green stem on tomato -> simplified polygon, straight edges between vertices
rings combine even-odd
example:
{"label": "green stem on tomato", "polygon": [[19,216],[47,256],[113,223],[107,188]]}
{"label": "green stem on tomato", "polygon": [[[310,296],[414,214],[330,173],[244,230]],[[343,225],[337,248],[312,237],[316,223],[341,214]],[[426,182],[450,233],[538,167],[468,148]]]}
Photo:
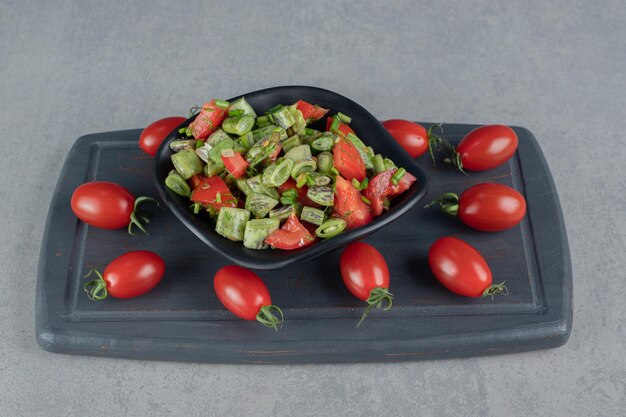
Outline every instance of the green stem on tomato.
{"label": "green stem on tomato", "polygon": [[[274,305],[270,305],[261,307],[256,317],[257,321],[265,326],[272,328],[277,331],[281,328],[284,322],[284,316],[282,310],[278,306]],[[274,312],[278,313],[280,317],[274,316]]]}
{"label": "green stem on tomato", "polygon": [[97,274],[97,278],[88,282],[84,284],[83,288],[92,302],[93,301],[97,301],[104,300],[108,295],[107,285],[103,277],[100,272],[95,269],[91,269],[83,278],[88,278],[93,273]]}
{"label": "green stem on tomato", "polygon": [[505,284],[506,281],[500,282],[502,283],[492,285],[483,291],[485,292],[482,293],[482,297],[490,296],[493,300],[495,295],[502,295],[507,296],[509,295],[509,291]]}
{"label": "green stem on tomato", "polygon": [[[371,290],[370,295],[366,301],[368,304],[361,318],[356,327],[359,327],[368,315],[370,311],[374,308],[380,309],[384,311],[391,309],[392,305],[393,298],[393,294],[391,294],[387,288],[378,287]],[[383,307],[383,302],[387,304]]]}
{"label": "green stem on tomato", "polygon": [[134,209],[130,216],[130,221],[128,225],[128,233],[131,235],[136,235],[133,231],[133,226],[137,227],[140,231],[147,235],[150,235],[145,229],[142,223],[142,221],[145,223],[149,223],[149,219],[150,213],[145,212],[139,209],[142,204],[147,202],[155,204],[158,208],[160,206],[158,201],[153,198],[145,196],[140,196],[135,200],[134,205]]}
{"label": "green stem on tomato", "polygon": [[436,199],[427,204],[424,208],[429,208],[437,204],[439,205],[442,211],[451,216],[456,216],[458,212],[459,206],[459,198],[457,194],[449,192],[441,195]]}

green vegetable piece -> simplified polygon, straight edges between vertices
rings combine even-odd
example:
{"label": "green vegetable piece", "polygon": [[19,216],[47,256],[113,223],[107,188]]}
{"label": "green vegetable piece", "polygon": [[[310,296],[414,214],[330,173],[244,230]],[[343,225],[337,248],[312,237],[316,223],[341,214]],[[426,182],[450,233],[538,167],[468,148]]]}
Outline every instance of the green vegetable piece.
{"label": "green vegetable piece", "polygon": [[332,218],[325,221],[321,226],[317,228],[315,232],[318,237],[327,239],[336,236],[341,233],[346,229],[347,225],[346,221],[342,219],[338,218]]}
{"label": "green vegetable piece", "polygon": [[317,164],[319,172],[324,173],[329,173],[332,168],[333,168],[334,164],[333,159],[333,155],[329,152],[321,152],[321,153],[317,155]]}
{"label": "green vegetable piece", "polygon": [[296,212],[297,206],[298,205],[288,205],[282,207],[271,210],[269,214],[269,217],[278,219],[280,221],[285,220],[294,212]]}
{"label": "green vegetable piece", "polygon": [[308,136],[318,136],[322,134],[323,132],[320,131],[315,129],[309,128],[307,127],[305,130],[305,135]]}
{"label": "green vegetable piece", "polygon": [[208,159],[206,164],[204,167],[204,172],[207,177],[208,177],[220,174],[220,173],[224,172],[225,168],[224,164],[221,160],[217,163],[210,159]]}
{"label": "green vegetable piece", "polygon": [[294,125],[295,121],[293,116],[288,107],[282,107],[271,112],[268,116],[278,125],[284,129],[286,129]]}
{"label": "green vegetable piece", "polygon": [[333,147],[338,136],[330,132],[326,132],[322,134],[322,135],[315,139],[310,143],[310,147],[314,150],[319,152],[332,150]]}
{"label": "green vegetable piece", "polygon": [[396,166],[394,162],[390,159],[388,158],[384,158],[384,162],[385,170],[393,169],[397,167]]}
{"label": "green vegetable piece", "polygon": [[238,135],[239,136],[243,135],[251,131],[254,125],[255,118],[251,116],[246,115],[239,117],[227,117],[222,123],[222,128],[225,132]]}
{"label": "green vegetable piece", "polygon": [[319,226],[323,223],[325,215],[324,211],[313,207],[304,206],[300,215],[300,219],[316,225]]}
{"label": "green vegetable piece", "polygon": [[394,185],[398,185],[406,173],[406,172],[405,168],[399,168],[394,174],[391,179],[391,181]]}
{"label": "green vegetable piece", "polygon": [[300,175],[304,173],[315,172],[317,168],[316,162],[310,156],[309,158],[300,160],[294,163],[291,173],[293,179],[297,180]]}
{"label": "green vegetable piece", "polygon": [[219,99],[215,99],[214,103],[215,103],[216,106],[222,109],[226,109],[229,107],[230,103],[227,101]]}
{"label": "green vegetable piece", "polygon": [[376,174],[378,174],[385,171],[385,165],[383,157],[379,154],[376,154],[372,160],[372,162],[373,168]]}
{"label": "green vegetable piece", "polygon": [[325,175],[315,172],[311,173],[308,173],[307,184],[310,185],[316,185],[318,186],[323,185],[327,185],[331,183],[331,178]]}
{"label": "green vegetable piece", "polygon": [[303,116],[301,111],[297,109],[297,107],[295,104],[287,107],[295,123],[291,127],[295,134],[302,135],[306,135],[306,121]]}
{"label": "green vegetable piece", "polygon": [[263,194],[253,192],[246,196],[245,208],[251,212],[256,218],[260,219],[265,217],[274,207],[278,205],[279,201],[278,200]]}
{"label": "green vegetable piece", "polygon": [[263,127],[271,124],[271,121],[270,121],[268,116],[260,116],[258,117],[257,118],[255,124],[258,127]]}
{"label": "green vegetable piece", "polygon": [[361,182],[360,182],[355,178],[354,177],[351,181],[351,185],[356,189],[360,191],[361,189]]}
{"label": "green vegetable piece", "polygon": [[279,229],[280,225],[280,220],[277,218],[265,218],[261,219],[257,219],[249,220],[246,224],[243,243],[246,248],[257,250],[267,249],[270,246],[265,243],[265,239],[273,232]]}
{"label": "green vegetable piece", "polygon": [[247,179],[248,178],[240,178],[235,180],[235,184],[239,190],[240,191],[244,194],[247,195],[252,192],[252,190],[248,184]]}
{"label": "green vegetable piece", "polygon": [[253,136],[252,132],[249,132],[244,135],[240,136],[237,141],[246,151],[250,149],[255,143],[254,138],[254,134]]}
{"label": "green vegetable piece", "polygon": [[278,132],[279,134],[279,140],[284,140],[288,138],[288,136],[285,129],[280,127],[273,125],[268,125],[252,131],[255,143],[258,143],[264,140],[269,138],[273,133]]}
{"label": "green vegetable piece", "polygon": [[368,149],[362,141],[355,135],[349,132],[346,138],[349,142],[353,144],[359,153],[364,163],[366,169],[373,169],[373,164],[371,160],[371,157],[368,152]]}
{"label": "green vegetable piece", "polygon": [[310,159],[312,157],[311,148],[307,145],[300,145],[294,147],[285,153],[284,157],[291,160],[295,162],[306,159]]}
{"label": "green vegetable piece", "polygon": [[200,159],[206,163],[208,161],[209,157],[209,153],[212,147],[208,146],[202,146],[195,149],[196,154]]}
{"label": "green vegetable piece", "polygon": [[175,193],[183,197],[189,197],[191,193],[190,187],[184,179],[180,175],[176,170],[172,170],[166,178],[165,181],[165,185],[171,190]]}
{"label": "green vegetable piece", "polygon": [[313,201],[321,205],[326,206],[332,206],[334,203],[334,195],[333,188],[329,186],[310,186],[307,191],[307,197]]}
{"label": "green vegetable piece", "polygon": [[284,158],[280,158],[268,166],[264,171],[262,175],[262,181],[263,185],[268,186],[273,186],[277,187],[283,184],[288,180],[292,170],[294,163],[292,160]]}
{"label": "green vegetable piece", "polygon": [[218,128],[208,136],[205,142],[205,144],[212,146],[214,146],[226,139],[231,139],[231,138],[222,128]]}
{"label": "green vegetable piece", "polygon": [[230,103],[229,111],[236,110],[242,110],[244,115],[251,116],[256,119],[257,115],[251,105],[246,101],[244,97],[242,97]]}
{"label": "green vegetable piece", "polygon": [[347,123],[347,124],[351,123],[351,117],[348,116],[338,111],[337,116],[343,123]]}
{"label": "green vegetable piece", "polygon": [[248,163],[249,163],[251,168],[253,168],[262,162],[270,155],[275,151],[277,146],[280,140],[280,136],[279,132],[274,132],[270,137],[259,142],[255,143],[255,145],[246,153],[245,158]]}
{"label": "green vegetable piece", "polygon": [[279,194],[278,190],[274,187],[268,186],[264,186],[262,179],[262,173],[253,177],[247,179],[247,183],[251,191],[255,193],[262,194],[277,200],[279,199]]}
{"label": "green vegetable piece", "polygon": [[286,205],[292,205],[296,203],[298,196],[299,195],[297,190],[292,188],[292,189],[285,190],[281,195],[280,200],[281,204]]}
{"label": "green vegetable piece", "polygon": [[222,207],[219,212],[216,223],[216,232],[222,236],[234,241],[243,241],[244,239],[245,228],[250,216],[250,211],[243,209],[226,207]]}
{"label": "green vegetable piece", "polygon": [[194,149],[196,140],[191,139],[184,139],[180,140],[175,140],[171,141],[169,145],[171,150],[175,151],[173,152],[178,152],[185,149]]}
{"label": "green vegetable piece", "polygon": [[221,156],[223,150],[227,149],[231,149],[235,152],[242,152],[245,150],[241,145],[230,138],[221,141],[211,148],[208,154],[209,159],[218,164],[221,163],[223,164]]}
{"label": "green vegetable piece", "polygon": [[284,152],[287,152],[293,148],[302,144],[298,135],[295,135],[288,138],[281,143]]}
{"label": "green vegetable piece", "polygon": [[184,149],[170,156],[174,167],[181,177],[186,180],[195,175],[202,173],[203,169],[203,165],[200,159],[192,149]]}
{"label": "green vegetable piece", "polygon": [[336,114],[335,116],[333,116],[331,125],[329,130],[336,133],[338,130],[341,123]]}

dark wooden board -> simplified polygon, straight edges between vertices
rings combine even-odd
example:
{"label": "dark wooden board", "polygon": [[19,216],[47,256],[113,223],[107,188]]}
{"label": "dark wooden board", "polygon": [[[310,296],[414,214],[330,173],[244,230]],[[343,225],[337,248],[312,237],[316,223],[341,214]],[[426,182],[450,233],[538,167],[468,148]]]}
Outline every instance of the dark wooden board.
{"label": "dark wooden board", "polygon": [[[425,202],[446,191],[460,192],[479,182],[493,181],[512,186],[526,196],[529,213],[519,227],[495,234],[477,232],[434,209],[424,210],[421,203],[404,216],[366,239],[383,253],[392,273],[391,290],[395,296],[393,309],[385,312],[374,311],[359,329],[355,327],[364,304],[352,297],[342,285],[338,266],[339,250],[304,264],[275,271],[259,271],[270,290],[274,303],[282,307],[287,320],[279,333],[252,322],[241,321],[222,308],[211,287],[215,271],[229,262],[210,250],[165,209],[149,226],[150,236],[128,236],[124,230],[110,231],[90,227],[74,218],[69,203],[73,190],[84,181],[103,180],[121,183],[135,195],[157,195],[152,184],[152,161],[136,147],[140,130],[118,131],[80,137],[69,153],[51,203],[40,256],[36,308],[36,336],[41,347],[50,352],[143,359],[227,363],[293,363],[370,362],[433,359],[517,352],[560,346],[568,340],[572,319],[572,276],[566,233],[556,190],[547,165],[535,138],[527,129],[515,127],[520,141],[518,153],[506,164],[492,171],[464,176],[446,167],[433,168],[426,155],[417,160],[430,177],[430,190]],[[427,264],[427,252],[431,242],[444,235],[455,235],[471,243],[486,257],[497,283],[505,279],[511,294],[507,297],[468,299],[449,293],[432,277]],[[128,250],[149,249],[162,255],[168,268],[161,284],[145,296],[129,300],[108,299],[97,303],[89,301],[82,289],[83,276],[91,266],[102,270],[107,263]],[[476,126],[468,125],[446,125],[446,136],[454,143]]]}

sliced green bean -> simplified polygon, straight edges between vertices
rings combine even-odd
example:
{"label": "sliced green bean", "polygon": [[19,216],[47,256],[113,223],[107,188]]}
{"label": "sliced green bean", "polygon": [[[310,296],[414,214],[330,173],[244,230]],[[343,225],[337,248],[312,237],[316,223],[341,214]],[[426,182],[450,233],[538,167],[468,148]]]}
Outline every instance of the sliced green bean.
{"label": "sliced green bean", "polygon": [[189,197],[191,193],[190,187],[184,179],[180,175],[176,170],[171,170],[169,174],[165,180],[165,185],[171,190],[175,193],[183,197]]}
{"label": "sliced green bean", "polygon": [[206,165],[204,167],[204,172],[207,177],[208,177],[220,174],[220,173],[224,172],[225,168],[223,161],[215,162],[211,159],[209,158],[207,161]]}
{"label": "sliced green bean", "polygon": [[334,203],[334,195],[333,188],[329,186],[310,186],[307,191],[307,197],[313,201],[321,205],[326,206],[332,206]]}
{"label": "sliced green bean", "polygon": [[279,221],[286,220],[292,213],[296,211],[297,207],[297,205],[288,205],[278,208],[274,209],[269,212],[269,217],[278,219]]}
{"label": "sliced green bean", "polygon": [[268,215],[268,214],[274,207],[278,205],[279,201],[278,200],[263,194],[253,192],[247,195],[245,205],[246,210],[249,210],[257,219],[263,218]]}
{"label": "sliced green bean", "polygon": [[316,225],[319,226],[323,223],[325,215],[324,211],[319,209],[307,206],[304,206],[300,215],[300,219]]}
{"label": "sliced green bean", "polygon": [[175,151],[173,152],[178,152],[185,149],[194,149],[196,140],[192,139],[184,139],[180,140],[175,140],[171,141],[169,145],[171,150]]}
{"label": "sliced green bean", "polygon": [[300,139],[298,135],[293,135],[282,142],[282,146],[283,150],[285,153],[287,152],[293,148],[300,145],[301,143]]}
{"label": "sliced green bean", "polygon": [[205,144],[212,146],[216,145],[220,142],[226,139],[231,139],[231,138],[222,128],[218,128],[213,132],[209,135],[205,142]]}
{"label": "sliced green bean", "polygon": [[393,169],[397,167],[396,166],[394,162],[390,159],[388,158],[384,158],[384,159],[385,170]]}
{"label": "sliced green bean", "polygon": [[254,144],[252,148],[246,153],[245,158],[252,168],[253,168],[262,162],[270,155],[274,152],[280,140],[280,136],[278,132],[274,132],[268,138]]}
{"label": "sliced green bean", "polygon": [[235,180],[235,184],[239,190],[240,191],[244,194],[247,195],[252,191],[249,185],[248,186],[247,178],[240,178]]}
{"label": "sliced green bean", "polygon": [[279,133],[279,140],[286,140],[288,136],[285,129],[272,124],[262,127],[261,127],[252,131],[255,143],[257,143],[269,138],[273,133]]}
{"label": "sliced green bean", "polygon": [[315,139],[310,143],[310,147],[314,150],[319,152],[332,150],[333,147],[338,136],[330,132],[326,132],[319,137]]}
{"label": "sliced green bean", "polygon": [[351,143],[352,143],[359,153],[364,163],[366,169],[373,169],[373,164],[371,160],[371,156],[369,155],[367,147],[365,145],[357,136],[350,132],[345,138]]}
{"label": "sliced green bean", "polygon": [[194,150],[190,149],[185,149],[170,156],[175,169],[180,174],[182,178],[186,180],[190,178],[194,175],[202,173],[203,169],[203,165],[201,160],[196,154]]}
{"label": "sliced green bean", "polygon": [[316,162],[310,156],[310,158],[299,160],[294,163],[291,173],[292,178],[297,180],[302,173],[315,172],[317,168]]}
{"label": "sliced green bean", "polygon": [[318,186],[323,185],[327,185],[331,183],[331,178],[325,175],[315,172],[313,172],[308,174],[308,178],[307,183],[310,185],[314,185]]}
{"label": "sliced green bean", "polygon": [[382,155],[378,154],[376,154],[372,160],[373,168],[376,174],[378,174],[385,171],[385,164]]}
{"label": "sliced green bean", "polygon": [[240,136],[237,141],[246,151],[250,149],[255,143],[254,139],[254,135],[251,133],[253,132],[249,132],[244,135]]}
{"label": "sliced green bean", "polygon": [[245,150],[241,145],[230,138],[221,141],[211,148],[208,155],[210,159],[217,163],[222,161],[221,155],[223,150],[227,149],[231,149],[236,152],[241,152]]}
{"label": "sliced green bean", "polygon": [[406,173],[406,172],[405,168],[399,168],[394,174],[391,179],[391,181],[394,185],[398,185]]}
{"label": "sliced green bean", "polygon": [[306,131],[306,121],[303,116],[300,110],[298,110],[296,104],[287,107],[294,121],[293,125],[291,127],[296,134],[301,135],[305,135]]}
{"label": "sliced green bean", "polygon": [[319,172],[324,173],[329,173],[331,169],[332,167],[333,169],[333,155],[329,152],[321,152],[321,153],[317,155],[317,165]]}
{"label": "sliced green bean", "polygon": [[243,241],[244,239],[245,228],[251,214],[249,210],[236,208],[222,207],[219,212],[216,223],[216,232],[221,235],[233,241]]}
{"label": "sliced green bean", "polygon": [[262,179],[262,173],[253,177],[247,179],[247,183],[249,187],[252,192],[265,195],[274,199],[278,200],[280,196],[278,190],[274,187],[268,186],[264,186]]}
{"label": "sliced green bean", "polygon": [[203,161],[206,163],[209,159],[209,153],[212,147],[208,146],[202,146],[195,149],[195,151],[196,155]]}
{"label": "sliced green bean", "polygon": [[256,122],[255,123],[257,127],[263,127],[271,124],[271,122],[268,117],[269,116],[260,116],[256,118]]}
{"label": "sliced green bean", "polygon": [[315,129],[309,128],[307,127],[305,130],[305,135],[308,136],[318,136],[322,134],[323,132],[320,131]]}
{"label": "sliced green bean", "polygon": [[243,243],[246,248],[257,250],[266,249],[270,246],[265,243],[265,239],[272,233],[280,228],[280,220],[276,218],[265,218],[261,219],[254,219],[248,221],[245,227],[244,238]]}
{"label": "sliced green bean", "polygon": [[331,238],[341,233],[346,229],[347,225],[346,221],[342,219],[338,218],[332,218],[325,221],[321,226],[317,228],[315,232],[318,237],[323,238]]}
{"label": "sliced green bean", "polygon": [[285,153],[284,157],[291,160],[295,162],[302,160],[312,158],[311,148],[307,145],[300,145],[294,147]]}
{"label": "sliced green bean", "polygon": [[292,170],[294,163],[292,160],[285,158],[280,158],[268,166],[264,171],[262,175],[262,182],[264,186],[273,186],[277,187],[283,184],[288,180]]}
{"label": "sliced green bean", "polygon": [[244,97],[242,97],[230,103],[229,111],[232,110],[242,110],[244,115],[252,116],[254,118],[258,117],[257,116],[257,115],[252,107],[246,100]]}
{"label": "sliced green bean", "polygon": [[282,107],[271,112],[268,116],[278,125],[284,129],[286,129],[294,125],[295,121],[293,116],[291,112],[288,107]]}
{"label": "sliced green bean", "polygon": [[225,132],[241,136],[252,130],[255,121],[254,117],[247,115],[239,117],[227,117],[222,123],[222,128]]}

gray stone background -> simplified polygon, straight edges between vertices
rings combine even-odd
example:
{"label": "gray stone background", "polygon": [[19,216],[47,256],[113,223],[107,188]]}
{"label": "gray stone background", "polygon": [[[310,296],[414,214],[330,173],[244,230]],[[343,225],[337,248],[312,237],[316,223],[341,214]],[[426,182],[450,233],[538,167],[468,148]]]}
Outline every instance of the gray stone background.
{"label": "gray stone background", "polygon": [[[377,415],[464,416],[626,416],[625,248],[626,169],[626,17],[624,1],[450,2],[373,1],[239,2],[15,1],[0,0],[0,123],[5,154],[0,165],[0,263],[0,416],[283,416],[354,416]],[[87,133],[143,127],[157,118],[185,113],[189,106],[212,96],[226,97],[284,83],[326,87],[356,100],[382,119],[393,117],[463,123],[501,123],[525,126],[535,133],[545,153],[561,197],[572,254],[574,277],[574,326],[570,341],[559,349],[485,358],[392,364],[295,366],[225,366],[134,361],[55,355],[40,350],[34,338],[34,302],[36,267],[47,208],[64,158],[76,138]]]}

